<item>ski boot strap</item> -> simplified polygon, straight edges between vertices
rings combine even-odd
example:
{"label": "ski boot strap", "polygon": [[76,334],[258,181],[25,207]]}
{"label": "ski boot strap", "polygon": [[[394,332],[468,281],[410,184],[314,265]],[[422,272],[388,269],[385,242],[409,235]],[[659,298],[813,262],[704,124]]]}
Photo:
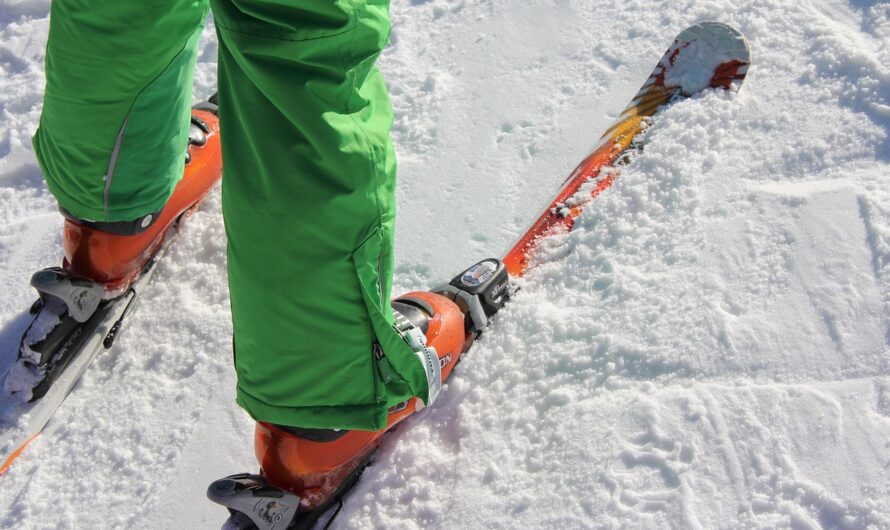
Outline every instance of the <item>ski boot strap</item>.
{"label": "ski boot strap", "polygon": [[[429,389],[427,401],[421,405],[422,400],[417,401],[417,410],[421,410],[425,406],[429,406],[433,404],[442,390],[442,383],[441,366],[437,350],[433,347],[427,346],[427,341],[424,331],[408,318],[397,310],[393,309],[395,321],[395,328],[413,351],[424,368]],[[375,356],[378,362],[386,362],[382,349],[379,344],[375,343]]]}

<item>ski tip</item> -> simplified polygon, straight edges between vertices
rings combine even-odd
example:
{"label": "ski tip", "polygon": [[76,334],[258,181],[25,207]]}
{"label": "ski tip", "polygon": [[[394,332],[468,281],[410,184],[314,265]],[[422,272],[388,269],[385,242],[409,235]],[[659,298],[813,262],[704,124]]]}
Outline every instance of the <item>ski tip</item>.
{"label": "ski tip", "polygon": [[676,94],[690,96],[707,88],[720,88],[727,89],[740,85],[746,77],[751,60],[750,44],[740,31],[724,23],[713,21],[703,21],[692,25],[678,34],[634,99],[628,110],[633,114],[650,115],[660,106]]}
{"label": "ski tip", "polygon": [[666,54],[661,64],[664,68],[662,79],[665,86],[679,89],[683,94],[688,96],[707,88],[719,88],[730,89],[734,83],[740,84],[746,76],[751,60],[750,43],[739,30],[722,22],[712,21],[703,21],[692,25],[677,36],[673,45]]}
{"label": "ski tip", "polygon": [[750,44],[740,31],[724,23],[712,21],[703,21],[695,24],[679,33],[628,106],[622,113],[620,121],[604,134],[603,141],[613,142],[619,128],[627,126],[631,118],[653,116],[662,105],[666,104],[678,96],[691,96],[708,88],[738,89],[746,77],[751,60]]}
{"label": "ski tip", "polygon": [[735,54],[736,59],[750,61],[750,47],[748,41],[739,30],[727,24],[716,21],[704,21],[694,24],[679,34],[677,41],[689,42],[696,40],[703,42],[713,49],[731,52]]}

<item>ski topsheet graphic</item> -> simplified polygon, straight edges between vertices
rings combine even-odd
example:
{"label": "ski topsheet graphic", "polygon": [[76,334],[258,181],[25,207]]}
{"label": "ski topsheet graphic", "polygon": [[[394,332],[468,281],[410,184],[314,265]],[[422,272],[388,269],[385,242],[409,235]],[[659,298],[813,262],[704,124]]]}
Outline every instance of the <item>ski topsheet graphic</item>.
{"label": "ski topsheet graphic", "polygon": [[[615,124],[606,131],[594,151],[585,158],[563,183],[553,200],[502,260],[490,259],[481,261],[460,274],[448,286],[432,291],[450,296],[461,308],[469,328],[481,329],[488,325],[488,318],[507,300],[506,276],[521,277],[534,265],[534,252],[540,240],[555,232],[571,230],[584,205],[608,188],[617,177],[622,160],[640,145],[635,141],[663,106],[710,88],[729,90],[739,87],[745,78],[750,62],[749,45],[740,32],[722,23],[703,22],[694,25],[680,33]],[[334,511],[328,518],[329,525],[342,505],[342,498],[355,483],[372,456],[357,465],[330,500],[315,509],[300,509],[303,500],[294,487],[284,489],[268,484],[266,476],[250,474],[234,475],[215,481],[208,490],[208,498],[230,509],[231,516],[224,527],[228,530],[304,530],[314,527],[327,510]]]}
{"label": "ski topsheet graphic", "polygon": [[[604,133],[595,149],[577,167],[564,182],[557,195],[529,229],[506,255],[503,260],[512,276],[522,276],[530,264],[530,260],[539,239],[558,230],[571,230],[584,205],[610,186],[618,175],[615,166],[634,146],[634,140],[651,122],[652,118],[661,107],[680,98],[693,95],[707,88],[731,89],[742,84],[750,63],[750,48],[743,35],[732,27],[716,22],[702,22],[692,26],[680,33],[641,88],[611,127]],[[589,192],[580,193],[583,184],[595,182]]]}

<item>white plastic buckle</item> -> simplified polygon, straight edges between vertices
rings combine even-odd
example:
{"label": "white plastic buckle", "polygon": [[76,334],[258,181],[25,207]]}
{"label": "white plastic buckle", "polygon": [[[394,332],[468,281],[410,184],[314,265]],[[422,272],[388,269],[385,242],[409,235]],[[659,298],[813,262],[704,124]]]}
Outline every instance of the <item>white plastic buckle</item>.
{"label": "white plastic buckle", "polygon": [[441,365],[435,348],[426,346],[426,338],[423,332],[415,326],[402,333],[407,343],[414,351],[425,370],[429,391],[428,399],[425,404],[420,398],[417,402],[416,410],[420,410],[426,406],[432,405],[440,394],[442,388]]}

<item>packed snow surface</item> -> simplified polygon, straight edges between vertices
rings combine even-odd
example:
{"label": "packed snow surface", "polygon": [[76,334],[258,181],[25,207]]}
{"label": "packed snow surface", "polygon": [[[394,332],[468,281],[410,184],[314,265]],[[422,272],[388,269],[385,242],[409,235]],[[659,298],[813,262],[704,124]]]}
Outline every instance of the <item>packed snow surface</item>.
{"label": "packed snow surface", "polygon": [[[718,20],[738,27],[750,40],[755,64],[739,93],[709,91],[673,106],[654,120],[646,147],[609,190],[587,206],[574,232],[547,240],[519,294],[450,379],[439,401],[392,434],[331,528],[339,529],[574,528],[890,528],[890,66],[890,3],[861,0],[639,0],[613,1],[394,0],[392,43],[381,59],[396,111],[394,134],[400,158],[396,285],[399,290],[429,287],[483,257],[503,254],[635,93],[678,31],[699,20]],[[235,404],[223,233],[218,190],[189,222],[112,352],[99,356],[49,426],[0,482],[0,528],[218,528],[227,514],[203,497],[208,482],[229,473],[254,470],[251,421]],[[0,0],[0,323],[0,361],[10,362],[28,319],[30,272],[60,262],[60,218],[40,175],[30,143],[40,112],[49,0]],[[215,83],[216,39],[208,26],[199,55],[195,99],[208,96]]]}

